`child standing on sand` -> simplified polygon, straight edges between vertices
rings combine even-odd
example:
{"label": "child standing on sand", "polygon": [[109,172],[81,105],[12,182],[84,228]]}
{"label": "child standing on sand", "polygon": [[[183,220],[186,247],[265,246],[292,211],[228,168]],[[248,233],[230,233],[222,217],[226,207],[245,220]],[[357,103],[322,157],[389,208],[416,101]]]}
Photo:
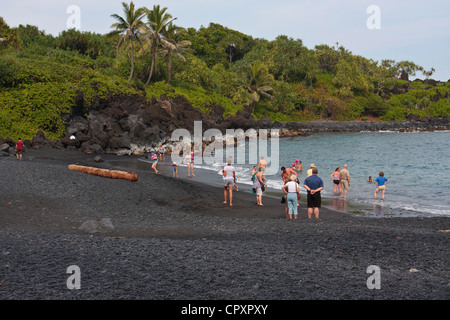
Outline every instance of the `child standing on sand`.
{"label": "child standing on sand", "polygon": [[177,167],[178,167],[176,163],[174,162],[172,163],[173,173],[173,177],[179,178],[178,177],[178,171]]}

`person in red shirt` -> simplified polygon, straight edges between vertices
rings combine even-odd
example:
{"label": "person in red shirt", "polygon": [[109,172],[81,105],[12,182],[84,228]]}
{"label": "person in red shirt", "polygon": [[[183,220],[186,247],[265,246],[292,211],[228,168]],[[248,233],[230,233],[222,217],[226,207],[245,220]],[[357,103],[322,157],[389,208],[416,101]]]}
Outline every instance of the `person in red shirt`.
{"label": "person in red shirt", "polygon": [[16,145],[15,150],[17,159],[22,160],[23,150],[23,141],[22,143],[21,139],[20,137]]}

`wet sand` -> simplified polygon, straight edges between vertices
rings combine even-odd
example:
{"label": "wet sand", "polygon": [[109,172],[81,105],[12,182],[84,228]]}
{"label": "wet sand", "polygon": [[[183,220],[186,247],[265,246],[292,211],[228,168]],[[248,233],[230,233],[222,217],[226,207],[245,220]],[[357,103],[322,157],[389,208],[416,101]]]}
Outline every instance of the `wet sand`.
{"label": "wet sand", "polygon": [[[304,198],[301,202],[299,220],[291,221],[285,220],[284,207],[277,197],[263,197],[264,207],[257,206],[253,195],[243,190],[234,193],[233,208],[223,204],[223,190],[220,186],[221,178],[216,174],[218,181],[205,185],[200,171],[195,171],[196,176],[188,178],[186,167],[180,167],[180,178],[172,179],[168,161],[158,166],[162,174],[157,175],[148,169],[149,164],[139,161],[137,157],[122,157],[103,155],[105,162],[97,163],[89,156],[74,152],[52,150],[28,151],[22,162],[12,158],[0,158],[1,192],[0,219],[0,300],[121,300],[218,301],[237,300],[242,301],[383,300],[446,300],[450,298],[450,256],[448,252],[450,237],[450,220],[446,217],[424,218],[369,218],[321,208],[320,219],[307,219]],[[135,163],[139,181],[135,182],[105,178],[68,170],[68,164],[88,165],[103,168],[123,168],[123,161]],[[115,228],[106,232],[90,233],[79,229],[83,222],[107,218]],[[66,284],[69,275],[65,269],[76,264],[81,270],[81,289],[69,290]],[[378,266],[380,271],[380,289],[369,289],[369,266]]]}

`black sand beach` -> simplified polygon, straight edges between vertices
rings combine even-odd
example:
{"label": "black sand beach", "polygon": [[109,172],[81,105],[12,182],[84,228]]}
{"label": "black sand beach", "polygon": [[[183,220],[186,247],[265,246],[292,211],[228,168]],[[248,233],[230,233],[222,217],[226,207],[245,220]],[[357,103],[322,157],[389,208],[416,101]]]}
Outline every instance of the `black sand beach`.
{"label": "black sand beach", "polygon": [[[69,163],[109,168],[124,161],[138,163],[137,158],[102,155],[105,162],[93,162],[94,156],[59,150],[29,150],[21,162],[11,157],[0,159],[1,192],[0,215],[0,300],[193,300],[274,300],[279,301],[310,300],[446,300],[450,298],[450,232],[450,219],[445,217],[415,218],[367,218],[321,208],[320,219],[307,219],[304,198],[301,202],[299,221],[285,220],[283,207],[278,198],[263,197],[264,207],[257,206],[253,195],[243,190],[234,193],[233,207],[223,205],[223,189],[198,182],[201,172],[195,172],[197,177],[187,178],[186,167],[180,167],[180,179],[154,174],[147,163],[141,162],[146,170],[134,170],[140,175],[137,182],[105,178],[68,170]],[[83,222],[108,218],[114,229],[93,233],[79,229]],[[81,272],[81,288],[72,290],[67,288],[67,267],[77,265]],[[369,289],[367,283],[372,274],[366,271],[372,265],[379,266],[381,289]],[[170,175],[168,159],[165,171]]]}

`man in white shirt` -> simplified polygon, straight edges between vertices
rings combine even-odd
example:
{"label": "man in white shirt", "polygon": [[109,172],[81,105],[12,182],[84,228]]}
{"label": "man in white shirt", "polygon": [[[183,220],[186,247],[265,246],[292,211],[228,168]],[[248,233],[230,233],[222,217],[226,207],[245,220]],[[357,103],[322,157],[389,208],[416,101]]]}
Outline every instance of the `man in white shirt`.
{"label": "man in white shirt", "polygon": [[232,194],[235,178],[235,168],[230,164],[232,163],[227,163],[227,165],[223,168],[224,184],[224,204],[227,204],[227,195],[229,192],[229,203],[231,207],[232,205]]}

